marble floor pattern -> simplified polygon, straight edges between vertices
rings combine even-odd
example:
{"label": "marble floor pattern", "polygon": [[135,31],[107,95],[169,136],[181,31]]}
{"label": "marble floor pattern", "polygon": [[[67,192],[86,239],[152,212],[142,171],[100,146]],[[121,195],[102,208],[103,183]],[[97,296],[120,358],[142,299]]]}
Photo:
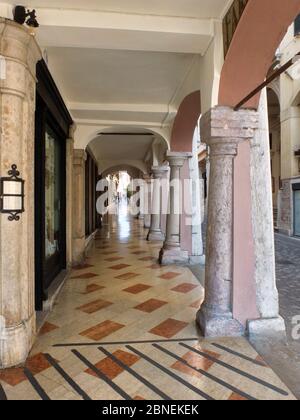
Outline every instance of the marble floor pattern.
{"label": "marble floor pattern", "polygon": [[195,324],[195,317],[204,295],[203,288],[188,268],[175,266],[160,267],[156,260],[161,243],[150,243],[145,240],[146,232],[141,221],[130,217],[125,211],[117,216],[112,216],[97,236],[94,246],[84,264],[73,271],[60,294],[53,311],[42,328],[25,366],[17,368],[0,371],[0,399],[17,400],[143,400],[293,400],[293,395],[244,338],[207,340],[200,337]]}

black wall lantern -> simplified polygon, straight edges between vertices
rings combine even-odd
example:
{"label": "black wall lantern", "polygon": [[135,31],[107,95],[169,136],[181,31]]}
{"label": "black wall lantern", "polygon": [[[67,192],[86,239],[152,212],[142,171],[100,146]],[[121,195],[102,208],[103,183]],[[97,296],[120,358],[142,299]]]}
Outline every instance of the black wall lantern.
{"label": "black wall lantern", "polygon": [[16,6],[14,10],[14,21],[22,25],[26,23],[27,26],[29,26],[32,34],[33,36],[35,33],[35,29],[39,27],[39,22],[38,24],[36,16],[36,12],[35,10],[29,11],[31,10],[26,10],[24,6]]}
{"label": "black wall lantern", "polygon": [[20,173],[17,169],[17,165],[12,165],[11,169],[8,173],[8,177],[4,177],[0,178],[0,212],[4,214],[9,214],[8,221],[19,221],[20,219],[19,214],[24,213],[24,183],[26,182],[19,177]]}

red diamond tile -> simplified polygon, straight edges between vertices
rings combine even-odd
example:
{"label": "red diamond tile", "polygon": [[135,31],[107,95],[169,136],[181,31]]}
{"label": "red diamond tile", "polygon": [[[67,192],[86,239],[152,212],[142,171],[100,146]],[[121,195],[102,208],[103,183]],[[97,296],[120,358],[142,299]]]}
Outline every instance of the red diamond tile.
{"label": "red diamond tile", "polygon": [[171,280],[181,275],[181,273],[171,272],[169,272],[164,274],[160,276],[158,277],[165,280]]}
{"label": "red diamond tile", "polygon": [[135,307],[135,309],[142,311],[142,312],[151,313],[159,309],[167,304],[167,302],[162,301],[155,299],[151,299]]}
{"label": "red diamond tile", "polygon": [[162,269],[162,266],[158,264],[151,264],[153,265],[146,267],[149,269],[155,270],[160,269],[158,270]]}
{"label": "red diamond tile", "polygon": [[203,302],[203,299],[199,299],[201,300],[198,300],[191,305],[189,306],[192,308],[199,309],[201,306]]}
{"label": "red diamond tile", "polygon": [[151,286],[146,285],[142,284],[138,284],[126,289],[124,289],[124,292],[127,292],[133,294],[138,294],[147,290],[151,288]]}
{"label": "red diamond tile", "polygon": [[184,283],[172,289],[171,290],[175,292],[182,293],[186,294],[199,287],[198,285],[194,285],[189,283]]}
{"label": "red diamond tile", "polygon": [[140,261],[146,262],[153,261],[156,259],[154,257],[142,257],[144,258],[139,258],[139,262]]}
{"label": "red diamond tile", "polygon": [[112,305],[112,303],[100,299],[89,303],[77,308],[76,309],[88,314],[91,314],[100,311],[100,310]]}
{"label": "red diamond tile", "polygon": [[133,255],[142,255],[148,253],[145,251],[135,251],[137,252],[132,252]]}
{"label": "red diamond tile", "polygon": [[93,267],[93,265],[87,264],[84,264],[74,267],[74,269],[72,270],[77,271],[82,270]]}
{"label": "red diamond tile", "polygon": [[39,335],[44,335],[53,331],[59,328],[59,327],[53,324],[46,322],[45,322],[39,333]]}
{"label": "red diamond tile", "polygon": [[85,294],[84,295],[92,293],[98,291],[102,289],[104,289],[104,287],[96,284],[91,284],[87,286],[86,287],[86,291],[83,293],[81,294]]}
{"label": "red diamond tile", "polygon": [[109,268],[113,270],[120,270],[130,267],[130,265],[126,264],[120,264],[115,266],[109,267]]}
{"label": "red diamond tile", "polygon": [[[109,379],[113,380],[125,370],[122,368],[108,357],[106,357],[94,366],[106,375]],[[133,354],[119,350],[114,353],[114,356],[124,363],[126,366],[131,367],[141,359],[139,357]],[[91,375],[97,377],[97,375],[91,370],[89,369],[85,372]]]}
{"label": "red diamond tile", "polygon": [[139,276],[140,276],[140,274],[134,273],[125,273],[125,274],[115,277],[117,279],[123,280],[127,280],[135,278]]}
{"label": "red diamond tile", "polygon": [[113,262],[118,261],[123,259],[123,257],[112,257],[104,260],[107,262]]}
{"label": "red diamond tile", "polygon": [[73,279],[90,279],[98,276],[96,275],[98,274],[92,273],[86,273],[84,274],[72,277],[70,278]]}
{"label": "red diamond tile", "polygon": [[261,356],[258,355],[256,358],[256,361],[262,364],[263,365],[265,366],[263,367],[269,368],[269,367]]}
{"label": "red diamond tile", "polygon": [[[206,371],[215,363],[200,356],[193,352],[188,352],[181,358],[183,359],[189,363],[189,364],[197,369],[200,369]],[[173,368],[183,373],[193,376],[201,377],[202,375],[201,373],[197,372],[179,361],[170,366]],[[214,354],[214,355],[210,352],[211,357],[212,356],[216,357],[220,356],[218,354]]]}
{"label": "red diamond tile", "polygon": [[0,372],[0,380],[11,386],[15,386],[21,383],[27,379],[23,372],[23,368],[12,368],[8,369],[2,370]]}
{"label": "red diamond tile", "polygon": [[172,319],[168,319],[161,324],[151,330],[150,333],[159,336],[169,339],[173,337],[186,327],[187,327],[188,323]]}
{"label": "red diamond tile", "polygon": [[228,400],[231,401],[244,401],[248,400],[246,398],[239,395],[235,393],[232,393]]}
{"label": "red diamond tile", "polygon": [[[24,374],[22,368],[13,368],[11,369],[7,369],[0,371],[0,380],[10,385],[11,386],[15,386],[27,380],[27,378]],[[33,375],[39,374],[40,373],[51,367],[51,366],[46,359],[42,353],[36,355],[29,358],[26,363],[26,367],[31,371]]]}
{"label": "red diamond tile", "polygon": [[90,338],[91,340],[98,341],[105,337],[106,337],[115,332],[125,327],[124,325],[113,322],[109,320],[90,328],[87,330],[80,333],[79,335]]}

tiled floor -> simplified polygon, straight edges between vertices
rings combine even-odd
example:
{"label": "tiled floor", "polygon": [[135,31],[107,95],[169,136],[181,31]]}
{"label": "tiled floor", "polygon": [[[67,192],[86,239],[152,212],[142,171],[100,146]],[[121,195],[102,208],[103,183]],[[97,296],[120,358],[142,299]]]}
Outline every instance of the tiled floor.
{"label": "tiled floor", "polygon": [[145,242],[145,232],[140,222],[129,218],[125,212],[118,217],[113,217],[97,238],[95,246],[85,264],[73,272],[66,284],[52,313],[43,327],[25,367],[0,372],[0,396],[15,400],[60,399],[76,400],[84,399],[107,400],[119,399],[176,400],[185,399],[190,400],[213,399],[231,400],[258,399],[294,399],[291,393],[268,366],[261,360],[256,352],[245,339],[204,340],[199,338],[195,323],[195,316],[203,296],[203,289],[188,268],[178,267],[158,267],[155,261],[161,244]]}

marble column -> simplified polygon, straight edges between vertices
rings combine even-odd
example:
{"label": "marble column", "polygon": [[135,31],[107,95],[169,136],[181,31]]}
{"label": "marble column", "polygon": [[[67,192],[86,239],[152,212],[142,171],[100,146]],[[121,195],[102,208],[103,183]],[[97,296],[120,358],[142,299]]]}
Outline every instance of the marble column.
{"label": "marble column", "polygon": [[151,217],[152,189],[152,178],[149,176],[145,176],[144,179],[144,207],[145,211],[144,218],[144,228],[146,229],[150,229],[151,225]]}
{"label": "marble column", "polygon": [[210,177],[208,203],[208,218],[205,287],[205,300],[197,316],[198,323],[205,336],[238,336],[244,334],[244,328],[233,316],[233,232],[234,224],[233,201],[234,197],[233,182],[234,160],[237,154],[239,142],[252,140],[258,125],[258,116],[255,111],[243,110],[235,112],[230,108],[224,107],[216,107],[203,116],[201,120],[201,133],[203,140],[210,148]]}
{"label": "marble column", "polygon": [[85,231],[85,170],[86,154],[83,149],[75,149],[73,156],[73,256],[72,260],[74,265],[77,265],[83,262],[85,255],[85,242],[86,238]]}
{"label": "marble column", "polygon": [[147,238],[148,241],[162,241],[166,238],[162,231],[161,220],[162,196],[162,179],[167,175],[165,174],[169,171],[169,167],[165,166],[159,167],[153,167],[152,172],[154,180],[153,183],[153,193],[151,211],[151,224],[149,232]]}
{"label": "marble column", "polygon": [[6,368],[22,364],[26,359],[34,341],[36,332],[35,301],[34,244],[34,140],[35,120],[36,68],[37,61],[41,60],[41,52],[34,37],[30,35],[27,28],[11,21],[0,18],[0,53],[3,63],[0,90],[1,94],[0,111],[1,136],[0,145],[0,177],[6,177],[13,164],[17,165],[20,175],[25,180],[25,200],[24,204],[25,212],[21,214],[19,221],[8,221],[8,214],[0,214],[0,247],[1,251],[0,272],[0,322],[2,326],[0,340],[0,368]]}
{"label": "marble column", "polygon": [[199,134],[198,125],[194,133],[193,145],[193,155],[191,159],[189,159],[190,176],[192,184],[191,187],[192,213],[192,254],[190,257],[190,263],[195,265],[198,264],[205,265],[205,259],[203,242],[202,231],[202,221],[204,217],[204,209],[202,209],[202,202],[204,208],[203,183],[200,179],[198,155],[198,138],[200,142]]}
{"label": "marble column", "polygon": [[159,259],[161,264],[165,265],[174,264],[187,264],[189,261],[189,257],[188,252],[181,249],[181,237],[180,233],[181,221],[181,217],[183,209],[182,196],[182,188],[183,188],[180,171],[187,159],[192,157],[192,153],[186,153],[168,152],[166,157],[170,165],[170,180],[169,203],[169,213],[167,216],[167,222],[166,239],[163,247],[161,250]]}

